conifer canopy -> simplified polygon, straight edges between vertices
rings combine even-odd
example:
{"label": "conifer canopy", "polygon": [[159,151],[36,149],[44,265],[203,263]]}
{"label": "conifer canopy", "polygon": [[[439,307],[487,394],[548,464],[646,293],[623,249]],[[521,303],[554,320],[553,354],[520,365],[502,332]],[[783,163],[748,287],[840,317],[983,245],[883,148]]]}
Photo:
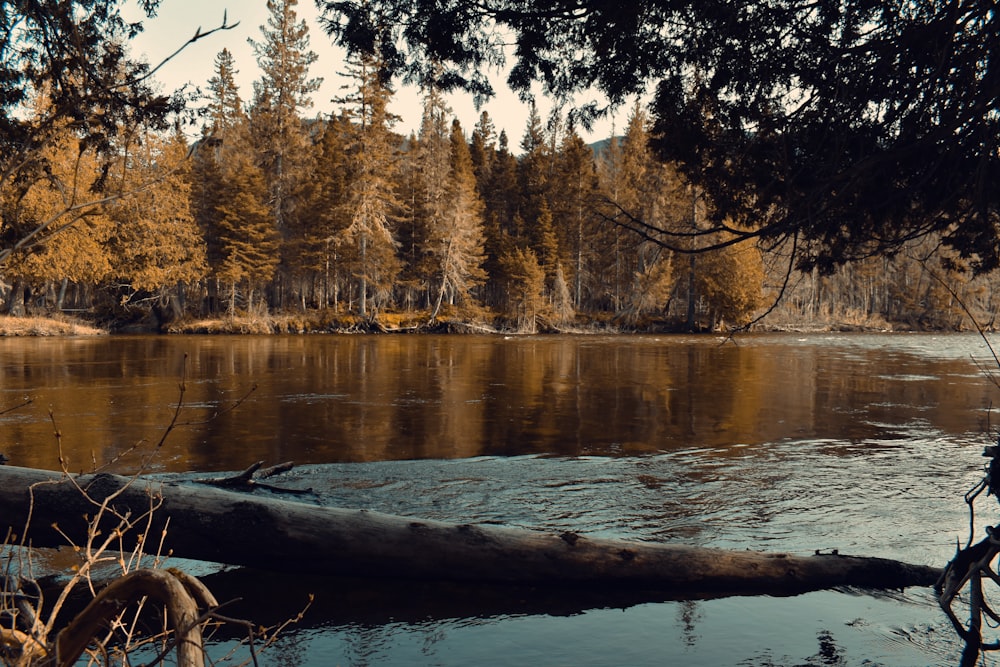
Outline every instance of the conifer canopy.
{"label": "conifer canopy", "polygon": [[[438,82],[488,98],[490,67],[506,64],[509,86],[526,95],[535,81],[557,99],[597,89],[611,106],[653,90],[654,147],[662,159],[678,163],[685,176],[716,204],[706,234],[794,241],[800,268],[828,270],[858,257],[892,253],[908,240],[936,232],[977,273],[1000,266],[998,203],[1000,196],[1000,65],[1000,20],[993,3],[976,0],[777,0],[745,2],[706,0],[489,0],[319,0],[328,34],[352,51],[380,50],[386,73],[420,81],[433,68],[446,67]],[[577,110],[583,118],[602,112],[600,106],[584,101]]]}

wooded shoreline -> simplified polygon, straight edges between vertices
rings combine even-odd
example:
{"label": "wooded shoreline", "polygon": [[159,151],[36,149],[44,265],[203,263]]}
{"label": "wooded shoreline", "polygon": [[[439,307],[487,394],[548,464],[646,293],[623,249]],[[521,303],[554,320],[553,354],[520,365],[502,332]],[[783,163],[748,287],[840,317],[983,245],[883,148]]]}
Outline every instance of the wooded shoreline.
{"label": "wooded shoreline", "polygon": [[[0,337],[100,336],[114,334],[226,335],[311,334],[468,334],[511,335],[523,332],[496,327],[487,323],[455,319],[441,320],[428,324],[427,319],[411,313],[405,316],[394,316],[385,322],[364,321],[349,317],[338,319],[304,319],[299,315],[185,320],[162,327],[154,321],[108,326],[73,317],[19,317],[0,315]],[[753,333],[779,333],[783,332],[806,333],[854,332],[884,333],[921,330],[907,327],[887,327],[884,323],[870,324],[842,321],[789,323],[783,326],[760,326],[753,329]],[[543,327],[536,334],[661,334],[690,333],[654,322],[644,326],[621,327],[611,323],[596,322],[572,327]],[[727,332],[705,332],[694,333],[718,334]]]}

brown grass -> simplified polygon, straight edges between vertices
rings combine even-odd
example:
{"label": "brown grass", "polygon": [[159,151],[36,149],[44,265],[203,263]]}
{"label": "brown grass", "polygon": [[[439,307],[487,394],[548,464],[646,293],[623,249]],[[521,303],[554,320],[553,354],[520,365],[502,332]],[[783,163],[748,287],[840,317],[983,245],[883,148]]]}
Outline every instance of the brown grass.
{"label": "brown grass", "polygon": [[[366,329],[366,321],[354,315],[328,309],[319,311],[275,313],[242,311],[212,319],[192,319],[179,321],[169,326],[169,333],[178,334],[292,334],[353,332]],[[377,319],[378,323],[387,330],[404,329],[417,326],[426,322],[427,314],[423,312],[410,313],[380,313]]]}
{"label": "brown grass", "polygon": [[104,335],[108,332],[81,321],[66,317],[19,317],[0,315],[0,336],[84,336]]}

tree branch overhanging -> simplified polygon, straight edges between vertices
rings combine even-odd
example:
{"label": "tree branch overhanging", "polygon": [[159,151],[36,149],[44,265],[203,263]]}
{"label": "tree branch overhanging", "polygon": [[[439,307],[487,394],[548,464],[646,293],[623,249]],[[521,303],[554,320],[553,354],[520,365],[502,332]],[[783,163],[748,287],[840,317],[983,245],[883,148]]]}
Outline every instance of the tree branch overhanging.
{"label": "tree branch overhanging", "polygon": [[804,269],[816,265],[825,271],[872,252],[892,252],[907,241],[930,232],[947,232],[946,240],[980,273],[1000,265],[995,218],[1000,188],[983,186],[1000,180],[1000,116],[996,113],[1000,91],[1000,72],[986,65],[1000,46],[996,12],[977,0],[829,4],[793,3],[775,5],[645,1],[629,5],[627,12],[611,0],[552,0],[529,4],[507,0],[480,3],[465,16],[450,2],[442,5],[414,0],[320,1],[329,33],[350,49],[362,46],[363,27],[374,16],[396,16],[403,25],[438,15],[434,36],[418,31],[387,32],[390,69],[398,72],[420,70],[427,59],[476,70],[497,46],[468,38],[488,26],[511,32],[515,46],[510,86],[521,91],[540,81],[554,98],[563,100],[594,85],[614,104],[657,85],[652,107],[660,138],[655,143],[664,160],[678,163],[725,215],[741,221],[762,210],[786,211],[758,236],[799,234]]}

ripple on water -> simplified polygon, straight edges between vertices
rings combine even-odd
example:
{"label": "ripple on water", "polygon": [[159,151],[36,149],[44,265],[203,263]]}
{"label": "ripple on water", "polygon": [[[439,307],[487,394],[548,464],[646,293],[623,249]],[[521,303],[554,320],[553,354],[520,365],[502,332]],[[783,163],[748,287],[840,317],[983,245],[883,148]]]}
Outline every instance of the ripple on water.
{"label": "ripple on water", "polygon": [[[706,545],[723,544],[754,548],[762,541],[785,550],[810,552],[816,548],[837,548],[925,563],[942,562],[951,556],[955,534],[963,531],[968,520],[960,496],[982,475],[981,463],[966,442],[929,437],[907,440],[905,447],[897,441],[839,442],[824,440],[788,441],[742,449],[738,458],[702,448],[641,457],[486,457],[461,461],[413,461],[304,467],[297,474],[330,504],[365,507],[392,513],[466,522],[512,523],[535,528],[583,532],[638,539],[669,539],[673,528],[680,528],[679,539]],[[955,526],[942,535],[941,526]],[[955,463],[972,458],[968,466]]]}
{"label": "ripple on water", "polygon": [[[744,549],[811,553],[817,549],[893,558],[939,566],[952,556],[956,537],[965,538],[967,517],[962,495],[982,474],[978,443],[929,432],[905,441],[790,440],[736,449],[737,454],[698,447],[641,457],[485,457],[456,461],[427,460],[304,466],[289,474],[288,483],[314,488],[323,503],[459,522],[495,523],[612,537]],[[929,590],[875,593],[846,590],[778,599],[763,597],[660,603],[616,610],[580,609],[569,624],[564,616],[539,613],[490,615],[475,623],[462,619],[372,626],[375,636],[362,640],[358,629],[335,625],[324,630],[322,644],[340,664],[354,664],[363,644],[379,658],[370,664],[553,664],[552,645],[545,638],[556,633],[562,646],[573,646],[567,665],[664,664],[656,656],[671,656],[689,665],[922,665],[953,664],[961,649]],[[594,642],[614,632],[614,642]],[[639,647],[625,658],[622,647]]]}

